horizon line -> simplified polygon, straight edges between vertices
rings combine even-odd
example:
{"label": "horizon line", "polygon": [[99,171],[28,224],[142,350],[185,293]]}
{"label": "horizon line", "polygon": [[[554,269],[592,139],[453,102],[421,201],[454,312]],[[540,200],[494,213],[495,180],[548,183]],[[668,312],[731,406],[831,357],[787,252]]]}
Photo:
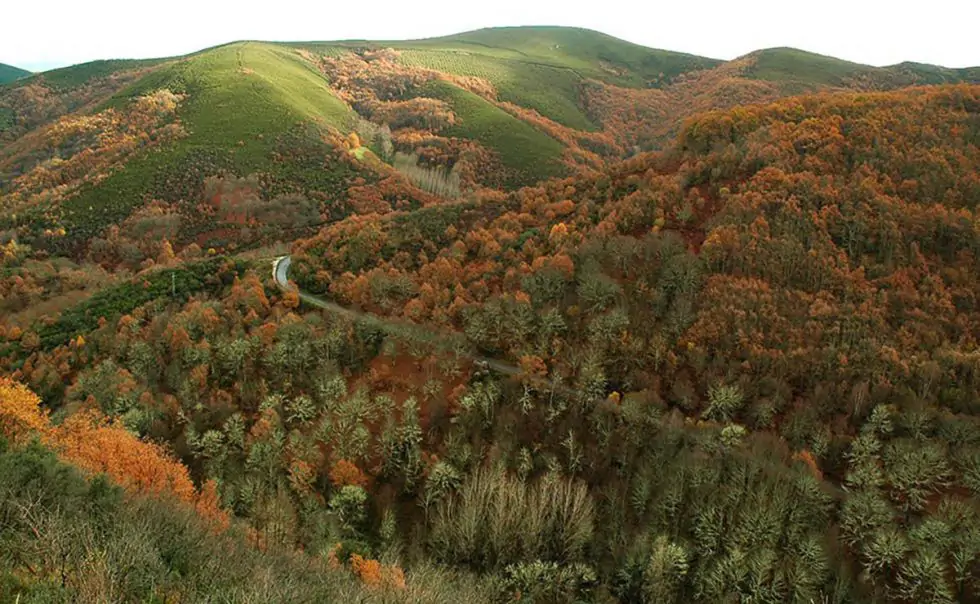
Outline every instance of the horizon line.
{"label": "horizon line", "polygon": [[980,65],[965,65],[961,67],[917,61],[913,59],[906,59],[899,62],[879,65],[864,63],[795,46],[784,45],[759,48],[740,54],[729,59],[713,57],[689,52],[649,46],[631,41],[589,27],[539,24],[532,25],[491,26],[460,31],[449,34],[425,37],[417,37],[374,39],[356,37],[352,38],[318,40],[312,39],[236,39],[199,48],[182,54],[164,55],[122,56],[92,58],[72,63],[68,62],[33,63],[26,67],[0,60],[1,64],[28,72],[31,76],[101,61],[129,61],[177,59],[229,45],[249,42],[275,44],[347,44],[360,42],[378,44],[389,42],[396,43],[417,42],[435,40],[489,30],[528,29],[544,28],[587,31],[612,38],[628,44],[656,51],[670,52],[724,63],[734,61],[755,53],[776,50],[794,50],[814,55],[874,68],[886,68],[909,64],[925,65],[954,70],[980,68]]}

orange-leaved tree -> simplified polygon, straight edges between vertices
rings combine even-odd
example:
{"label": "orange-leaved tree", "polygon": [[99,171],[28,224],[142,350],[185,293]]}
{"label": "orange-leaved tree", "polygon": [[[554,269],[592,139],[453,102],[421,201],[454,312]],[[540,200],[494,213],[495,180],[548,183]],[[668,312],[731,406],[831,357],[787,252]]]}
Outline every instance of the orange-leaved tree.
{"label": "orange-leaved tree", "polygon": [[364,487],[368,485],[368,480],[364,473],[354,464],[347,460],[341,458],[331,469],[329,475],[334,486],[338,488],[350,485]]}
{"label": "orange-leaved tree", "polygon": [[0,377],[0,431],[2,435],[16,442],[22,441],[35,433],[46,433],[48,429],[48,419],[46,414],[40,407],[40,402],[37,396],[24,386],[5,377]]}
{"label": "orange-leaved tree", "polygon": [[142,441],[117,422],[112,422],[93,410],[84,410],[71,415],[60,425],[52,426],[38,396],[25,386],[6,377],[0,377],[0,434],[17,442],[25,440],[35,435],[67,461],[89,472],[105,474],[129,491],[157,495],[171,495],[184,502],[194,505],[204,518],[220,531],[229,524],[228,515],[220,508],[215,484],[209,481],[198,494],[185,466],[173,458],[159,445]]}
{"label": "orange-leaved tree", "polygon": [[116,482],[129,489],[145,493],[171,493],[181,500],[190,503],[196,499],[197,494],[186,467],[174,460],[158,445],[141,441],[118,423],[109,421],[92,411],[81,411],[71,416],[55,429],[53,445],[67,460],[84,469],[97,473],[104,472]]}
{"label": "orange-leaved tree", "polygon": [[350,558],[351,568],[363,583],[371,587],[391,587],[399,589],[405,589],[405,580],[403,570],[399,567],[382,565],[379,561],[372,559],[366,559],[355,553]]}

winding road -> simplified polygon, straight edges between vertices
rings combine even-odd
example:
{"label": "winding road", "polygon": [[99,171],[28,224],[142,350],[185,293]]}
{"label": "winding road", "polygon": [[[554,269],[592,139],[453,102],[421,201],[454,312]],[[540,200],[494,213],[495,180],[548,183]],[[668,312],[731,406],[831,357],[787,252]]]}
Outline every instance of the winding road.
{"label": "winding road", "polygon": [[[345,307],[300,290],[295,284],[289,282],[288,273],[291,262],[291,256],[278,256],[273,262],[273,278],[279,288],[284,291],[296,291],[301,301],[316,307],[353,319],[369,319],[378,324],[389,328],[401,330],[410,329],[419,330],[420,326],[399,323],[377,315]],[[496,359],[473,354],[463,354],[475,362],[504,375],[511,376],[517,376],[521,374],[520,368],[515,365]],[[449,337],[430,330],[425,330],[432,336],[447,338]]]}

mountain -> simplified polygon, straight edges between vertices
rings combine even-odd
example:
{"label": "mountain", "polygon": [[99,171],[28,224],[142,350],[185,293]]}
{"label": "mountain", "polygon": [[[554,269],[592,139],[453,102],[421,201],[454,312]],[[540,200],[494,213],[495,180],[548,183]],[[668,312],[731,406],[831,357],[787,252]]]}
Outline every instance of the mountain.
{"label": "mountain", "polygon": [[[0,172],[7,183],[3,205],[8,213],[0,226],[20,228],[22,238],[58,253],[81,254],[104,229],[121,223],[150,201],[169,205],[166,213],[180,218],[175,244],[224,249],[248,242],[236,241],[244,213],[221,210],[216,218],[201,218],[205,179],[223,179],[224,201],[212,195],[211,205],[268,202],[271,196],[299,195],[304,225],[342,217],[369,202],[356,199],[355,180],[383,181],[412,205],[432,203],[423,191],[405,189],[409,183],[454,196],[483,187],[509,189],[604,166],[641,150],[667,145],[688,116],[709,109],[770,100],[806,91],[891,89],[921,82],[974,80],[978,72],[907,65],[878,69],[786,49],[762,51],[728,62],[641,47],[590,30],[546,27],[487,29],[441,38],[401,42],[233,43],[177,58],[139,61],[100,61],[38,74],[0,91],[0,139],[7,143],[0,155]],[[92,143],[88,121],[118,119],[128,120],[92,154],[77,154]],[[349,159],[319,171],[313,156],[328,154],[327,146]],[[336,134],[326,138],[298,125],[302,122]],[[400,185],[386,162],[409,178]],[[305,153],[306,168],[297,171],[299,153]],[[290,215],[267,207],[261,211],[274,216]],[[291,161],[282,161],[284,146],[290,146]],[[389,201],[373,200],[375,208],[390,205]],[[147,139],[133,147],[132,136]],[[148,100],[160,91],[167,99]]]}
{"label": "mountain", "polygon": [[881,68],[867,66],[830,57],[789,48],[774,48],[758,51],[747,56],[754,58],[754,64],[746,73],[751,77],[764,80],[794,82],[804,86],[824,85],[834,87],[848,87],[856,80],[877,81],[879,87],[918,84],[943,84],[975,81],[979,74],[978,68],[952,69],[930,65],[908,62]]}
{"label": "mountain", "polygon": [[30,72],[16,67],[0,63],[0,85],[19,79],[29,76]]}
{"label": "mountain", "polygon": [[[980,282],[974,267],[979,250],[980,86],[959,85],[878,93],[823,93],[692,117],[667,153],[643,154],[594,174],[551,181],[501,200],[342,221],[293,246],[291,275],[304,290],[393,321],[418,323],[461,334],[481,352],[548,379],[497,396],[470,384],[450,423],[472,422],[470,435],[514,431],[512,436],[485,436],[490,442],[546,448],[592,486],[602,528],[593,539],[616,560],[618,601],[717,602],[766,595],[766,602],[790,602],[801,593],[843,601],[920,601],[926,592],[950,594],[948,601],[975,601],[976,591],[947,582],[957,554],[937,558],[933,571],[916,566],[934,545],[918,536],[925,526],[980,525],[971,457],[979,452],[975,366]],[[495,530],[482,531],[475,547],[460,532],[438,537],[435,555],[480,566],[494,554]],[[649,570],[670,555],[689,562],[689,572],[651,589]],[[514,471],[534,466],[534,452],[500,454]],[[411,376],[378,369],[379,387],[399,389]],[[717,567],[739,548],[764,548],[766,555]],[[880,530],[908,545],[887,555],[878,549]],[[650,532],[646,545],[617,545],[618,538]],[[467,527],[463,514],[487,508],[463,502],[453,521]],[[460,497],[468,503],[485,484],[476,478]],[[807,555],[790,554],[794,542],[814,545]]]}
{"label": "mountain", "polygon": [[101,61],[34,75],[0,87],[0,283],[0,482],[9,528],[0,548],[0,600],[95,600],[110,591],[122,600],[270,600],[618,602],[980,602],[980,280],[975,269],[980,249],[980,73],[911,63],[875,68],[791,49],[765,49],[725,62],[636,46],[589,30],[543,27],[491,29],[415,41],[238,42],[153,61]]}

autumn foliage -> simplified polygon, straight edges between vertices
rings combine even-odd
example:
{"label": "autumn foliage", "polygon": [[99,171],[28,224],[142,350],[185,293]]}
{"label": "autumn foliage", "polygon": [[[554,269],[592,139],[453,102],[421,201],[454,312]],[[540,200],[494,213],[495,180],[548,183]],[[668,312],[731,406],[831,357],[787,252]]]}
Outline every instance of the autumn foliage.
{"label": "autumn foliage", "polygon": [[104,473],[126,489],[137,493],[161,496],[165,495],[196,506],[203,515],[217,527],[227,526],[228,515],[220,508],[214,482],[207,482],[200,494],[196,489],[185,466],[174,460],[161,445],[141,441],[117,422],[110,421],[93,410],[82,410],[73,414],[58,425],[51,425],[40,407],[40,399],[25,387],[7,378],[0,378],[0,428],[6,437],[22,440],[32,434],[37,434],[67,461],[93,474]]}
{"label": "autumn foliage", "polygon": [[92,412],[81,411],[72,415],[56,428],[54,434],[55,443],[62,456],[76,465],[93,473],[105,473],[122,486],[137,492],[153,494],[171,494],[186,502],[193,502],[197,494],[186,468],[179,463],[172,460],[159,445],[140,441],[124,428],[105,419]]}
{"label": "autumn foliage", "polygon": [[368,483],[368,479],[359,468],[347,460],[341,459],[335,463],[330,472],[330,479],[332,484],[338,488],[349,485],[366,487]]}
{"label": "autumn foliage", "polygon": [[386,566],[373,559],[366,559],[355,553],[351,555],[350,563],[351,569],[366,586],[378,588],[383,587],[401,589],[405,589],[405,580],[403,570],[396,566]]}
{"label": "autumn foliage", "polygon": [[48,417],[40,408],[38,398],[24,386],[9,379],[0,377],[0,429],[3,435],[16,441],[22,441],[37,433],[45,433],[49,430]]}
{"label": "autumn foliage", "polygon": [[[975,414],[980,410],[980,220],[979,86],[946,86],[885,93],[835,93],[782,98],[791,86],[752,78],[752,57],[632,89],[588,79],[580,98],[598,132],[581,132],[499,99],[493,86],[477,78],[457,78],[405,65],[394,51],[350,48],[330,57],[303,56],[325,71],[334,90],[374,124],[349,134],[284,137],[272,143],[275,167],[308,170],[318,187],[301,187],[271,172],[189,178],[185,196],[153,197],[89,241],[86,270],[39,255],[14,239],[0,244],[0,310],[18,314],[0,325],[0,367],[38,392],[64,422],[53,424],[32,393],[10,380],[0,381],[0,431],[17,443],[37,435],[68,462],[108,476],[131,492],[171,497],[192,506],[218,530],[230,522],[222,498],[249,526],[250,539],[268,554],[298,545],[325,555],[377,595],[406,584],[400,567],[384,564],[409,535],[414,555],[490,576],[534,601],[570,601],[599,584],[620,602],[829,600],[830,589],[871,593],[887,602],[976,600],[980,536],[980,438]],[[437,80],[455,82],[563,144],[570,175],[511,192],[490,191],[500,160],[477,143],[446,135],[461,123],[447,102],[424,96]],[[128,154],[127,121],[111,113],[61,121],[43,132],[66,146],[105,128],[105,165],[88,155],[21,174],[7,200],[27,208],[43,190],[59,200],[87,181],[73,170],[89,166],[94,180]],[[212,242],[292,241],[290,281],[344,309],[312,310],[308,296],[278,291],[262,249],[241,255],[259,269],[222,269],[181,300],[160,275],[209,249]],[[453,169],[466,192],[449,204],[388,166],[350,172],[380,140],[410,153],[413,170]],[[119,305],[74,305],[117,277],[118,266],[141,272],[123,286],[107,288]],[[155,121],[131,115],[133,127],[166,129],[178,112],[164,103]],[[66,237],[53,222],[43,238]]]}

